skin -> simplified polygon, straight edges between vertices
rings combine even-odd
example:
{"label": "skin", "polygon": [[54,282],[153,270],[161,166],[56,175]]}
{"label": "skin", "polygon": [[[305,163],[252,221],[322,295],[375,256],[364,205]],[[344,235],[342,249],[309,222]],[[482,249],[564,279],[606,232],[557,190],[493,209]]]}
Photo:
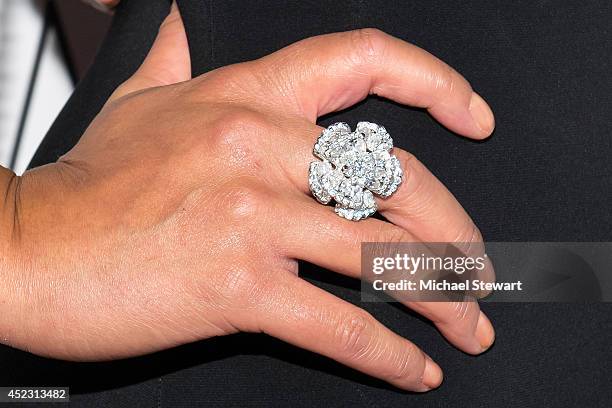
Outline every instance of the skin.
{"label": "skin", "polygon": [[[317,117],[350,106],[372,94],[426,109],[445,126],[466,137],[483,139],[494,129],[493,113],[462,76],[426,51],[371,28],[310,38],[255,61],[224,67],[191,80],[187,42],[179,12],[174,4],[146,60],[135,75],[117,89],[74,148],[56,162],[16,176],[6,169],[0,169],[0,277],[0,331],[3,343],[43,356],[85,361],[114,359],[140,355],[215,336],[240,332],[262,332],[323,355],[406,390],[426,391],[441,385],[443,371],[423,351],[379,323],[372,315],[298,278],[298,258],[346,275],[360,277],[360,242],[448,241],[482,243],[481,233],[451,193],[410,153],[394,148],[405,170],[405,179],[395,195],[377,203],[388,222],[373,219],[353,223],[336,216],[331,208],[320,205],[308,194],[307,175],[313,144],[322,129],[315,124]],[[494,330],[476,302],[448,303],[410,303],[406,304],[432,321],[447,340],[466,353],[479,354],[494,342]]]}

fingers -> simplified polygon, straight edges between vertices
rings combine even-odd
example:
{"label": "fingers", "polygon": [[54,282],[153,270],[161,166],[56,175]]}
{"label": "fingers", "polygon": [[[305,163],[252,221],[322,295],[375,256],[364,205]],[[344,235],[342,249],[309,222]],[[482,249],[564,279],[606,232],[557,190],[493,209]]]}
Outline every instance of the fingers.
{"label": "fingers", "polygon": [[489,319],[481,310],[477,301],[471,300],[472,301],[452,302],[410,302],[405,304],[410,308],[432,322],[449,342],[465,352],[476,355],[481,353],[489,349],[495,341],[495,331]]}
{"label": "fingers", "polygon": [[[292,225],[283,234],[284,251],[288,257],[300,259],[352,277],[361,278],[361,242],[417,242],[421,240],[407,230],[386,222],[371,218],[358,222],[347,221],[337,216],[330,207],[322,206],[307,197],[300,197],[301,204],[296,204],[291,212],[291,224],[288,219],[286,225]],[[446,339],[456,347],[470,354],[479,354],[488,349],[494,340],[494,331],[488,319],[481,312],[477,302],[404,302],[405,305],[432,321]],[[330,254],[341,254],[341,256],[330,256]]]}
{"label": "fingers", "polygon": [[480,238],[480,233],[476,228],[471,219],[456,199],[448,190],[415,156],[399,148],[394,148],[392,152],[399,160],[404,173],[402,182],[395,193],[386,199],[378,199],[379,211],[384,214],[387,219],[397,225],[415,232],[423,241],[450,242],[465,242]]}
{"label": "fingers", "polygon": [[363,99],[370,93],[391,99],[400,103],[425,108],[441,123],[452,131],[468,137],[479,139],[489,136],[494,128],[493,114],[484,100],[473,91],[469,83],[458,73],[442,61],[420,48],[373,29],[364,29],[354,31],[324,35],[310,38],[291,45],[260,60],[271,82],[275,84],[284,96],[289,88],[294,90],[292,101],[297,103],[301,112],[309,119],[314,122],[319,116],[348,107]]}
{"label": "fingers", "polygon": [[[412,232],[419,239],[424,242],[446,242],[453,243],[464,255],[472,257],[484,257],[486,252],[481,232],[461,205],[442,183],[417,159],[411,154],[401,149],[394,148],[393,152],[399,160],[404,171],[404,176],[401,184],[393,195],[385,199],[377,199],[379,210],[390,222]],[[485,268],[479,272],[479,278],[488,282],[493,282],[495,278],[494,268],[489,258],[485,256]]]}
{"label": "fingers", "polygon": [[439,386],[442,380],[442,372],[439,366],[434,362],[414,344],[392,332],[366,312],[304,281],[292,274],[282,274],[274,288],[272,298],[261,311],[261,330],[268,334],[305,349],[321,354],[362,372],[390,383],[402,389],[423,392]]}
{"label": "fingers", "polygon": [[[412,231],[422,242],[447,242],[454,243],[466,256],[484,256],[485,250],[481,232],[461,205],[445,186],[417,159],[411,154],[399,148],[394,148],[393,152],[399,160],[404,171],[404,176],[402,182],[395,193],[386,199],[377,199],[379,210],[389,221],[403,228]],[[490,281],[494,281],[494,271],[490,259],[486,258],[486,267],[482,274],[481,278]]]}
{"label": "fingers", "polygon": [[191,79],[190,57],[187,40],[181,16],[177,4],[173,1],[169,14],[162,23],[155,41],[149,53],[140,67],[134,75],[120,86],[111,96],[109,102],[131,93],[153,87],[168,85]]}
{"label": "fingers", "polygon": [[[415,157],[402,149],[394,148],[392,152],[400,161],[404,174],[402,182],[395,193],[386,199],[376,198],[379,210],[389,221],[409,232],[417,239],[424,242],[446,242],[457,243],[458,249],[469,256],[482,256],[485,252],[481,233],[459,202],[437,178]],[[287,142],[283,147],[287,151],[279,153],[280,157],[289,157],[293,159],[282,162],[285,168],[283,173],[308,196],[309,200],[314,202],[308,183],[308,170],[310,162],[316,160],[312,153],[312,148],[321,128],[310,125],[299,128],[297,124],[292,124],[291,130],[283,135]],[[489,260],[483,273],[482,279],[494,281],[494,272]]]}

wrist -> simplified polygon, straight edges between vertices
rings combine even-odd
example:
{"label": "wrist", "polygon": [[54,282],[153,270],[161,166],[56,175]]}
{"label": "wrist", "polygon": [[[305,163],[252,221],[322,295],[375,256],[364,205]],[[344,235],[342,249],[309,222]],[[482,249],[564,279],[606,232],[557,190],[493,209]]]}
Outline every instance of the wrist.
{"label": "wrist", "polygon": [[20,177],[10,170],[0,166],[0,244],[2,251],[2,255],[8,255],[14,240],[15,228],[19,226],[17,221],[18,212],[17,207],[18,203],[19,185],[21,181]]}
{"label": "wrist", "polygon": [[31,325],[36,321],[34,312],[37,308],[37,297],[33,290],[37,285],[31,280],[32,275],[26,266],[26,257],[22,250],[23,246],[21,234],[21,192],[23,177],[17,175],[13,172],[0,166],[0,343],[2,343],[21,348],[29,348],[28,339],[32,337]]}

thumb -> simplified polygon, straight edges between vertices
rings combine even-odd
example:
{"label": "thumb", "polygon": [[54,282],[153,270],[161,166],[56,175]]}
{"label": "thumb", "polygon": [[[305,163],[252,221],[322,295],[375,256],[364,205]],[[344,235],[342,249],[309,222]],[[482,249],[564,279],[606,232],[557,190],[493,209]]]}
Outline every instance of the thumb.
{"label": "thumb", "polygon": [[190,55],[184,27],[177,4],[174,0],[169,13],[162,23],[155,41],[151,49],[142,64],[132,77],[118,87],[109,99],[109,102],[131,93],[149,88],[173,84],[191,79]]}

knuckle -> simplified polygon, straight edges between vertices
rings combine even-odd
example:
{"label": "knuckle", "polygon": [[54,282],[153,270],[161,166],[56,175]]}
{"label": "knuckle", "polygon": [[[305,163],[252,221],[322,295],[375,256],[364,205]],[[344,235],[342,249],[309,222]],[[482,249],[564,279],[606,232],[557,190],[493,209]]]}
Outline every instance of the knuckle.
{"label": "knuckle", "polygon": [[429,78],[432,87],[438,100],[456,95],[470,95],[472,90],[470,83],[465,78],[449,65],[441,61],[441,68],[434,70],[432,75]]}
{"label": "knuckle", "polygon": [[254,268],[246,266],[234,266],[227,270],[225,274],[222,274],[217,285],[217,291],[224,303],[237,307],[244,308],[255,304],[260,297],[265,287],[264,280],[262,279],[263,275]]}
{"label": "knuckle", "polygon": [[388,35],[376,28],[362,28],[351,32],[350,35],[351,48],[354,53],[354,58],[357,63],[367,63],[365,64],[376,62],[384,52],[388,39]]}
{"label": "knuckle", "polygon": [[470,301],[456,301],[451,304],[453,312],[449,317],[452,318],[451,322],[453,326],[463,330],[470,329],[470,327],[463,324],[464,323],[468,323],[473,320],[473,318],[478,316],[479,307],[476,302]]}
{"label": "knuckle", "polygon": [[453,68],[446,64],[443,64],[441,69],[434,78],[435,83],[434,84],[435,88],[449,94],[454,92],[456,85],[457,75]]}
{"label": "knuckle", "polygon": [[362,359],[367,358],[373,347],[374,328],[372,323],[373,319],[366,311],[354,312],[342,317],[337,327],[335,334],[338,346],[342,354],[351,359]]}
{"label": "knuckle", "polygon": [[469,223],[469,227],[466,228],[465,238],[465,242],[468,242],[471,246],[471,248],[475,248],[479,246],[478,244],[483,243],[483,238],[482,234],[480,230],[474,223],[470,218]]}
{"label": "knuckle", "polygon": [[262,144],[262,140],[270,127],[266,119],[260,114],[251,110],[241,108],[231,110],[220,115],[209,126],[209,135],[207,143],[212,149],[221,152],[226,159],[226,164],[237,167],[246,169],[250,169],[254,171],[261,167],[263,156],[265,150]]}
{"label": "knuckle", "polygon": [[392,361],[389,367],[389,372],[385,374],[387,379],[392,382],[398,382],[406,379],[415,377],[417,372],[415,368],[418,364],[418,359],[421,354],[419,350],[413,345],[409,343],[400,353],[392,353]]}
{"label": "knuckle", "polygon": [[[414,237],[408,232],[402,228],[396,227],[390,228],[385,228],[385,230],[380,233],[380,241],[389,243],[394,244],[405,242],[410,242],[414,240]],[[386,224],[385,227],[389,227]]]}
{"label": "knuckle", "polygon": [[208,125],[211,136],[211,141],[222,146],[239,144],[249,140],[248,134],[261,123],[259,116],[255,112],[245,109],[235,108],[229,109],[219,115]]}
{"label": "knuckle", "polygon": [[478,227],[474,223],[471,219],[468,219],[464,227],[460,229],[460,230],[453,242],[455,242],[455,246],[464,254],[467,256],[482,256],[485,252],[482,234]]}
{"label": "knuckle", "polygon": [[230,188],[224,188],[221,196],[217,201],[222,208],[226,208],[228,221],[234,223],[242,223],[242,222],[255,219],[264,207],[266,194],[255,186],[250,185],[248,186],[238,186]]}

